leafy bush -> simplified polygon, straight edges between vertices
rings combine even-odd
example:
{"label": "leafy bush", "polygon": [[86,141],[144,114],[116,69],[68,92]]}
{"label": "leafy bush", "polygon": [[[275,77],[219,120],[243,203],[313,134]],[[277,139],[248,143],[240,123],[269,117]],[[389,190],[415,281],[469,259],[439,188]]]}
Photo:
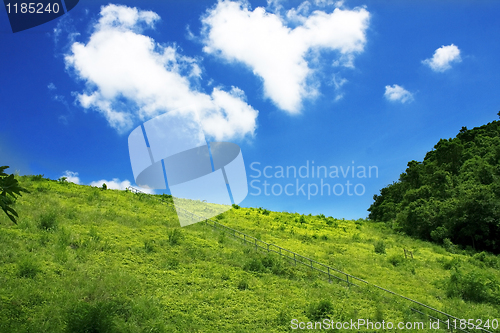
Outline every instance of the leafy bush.
{"label": "leafy bush", "polygon": [[454,244],[453,244],[449,238],[445,238],[444,240],[443,238],[443,245],[446,250],[447,251],[451,253],[458,253],[459,251],[458,247]]}
{"label": "leafy bush", "polygon": [[397,266],[404,262],[404,258],[400,255],[394,254],[396,255],[392,255],[387,258],[388,262],[392,264],[392,265],[396,267]]}
{"label": "leafy bush", "polygon": [[44,179],[44,175],[42,174],[38,174],[40,175],[33,175],[28,178],[32,181],[40,181]]}
{"label": "leafy bush", "polygon": [[223,231],[219,234],[218,239],[218,243],[220,244],[224,244],[226,241],[226,235],[225,231]]}
{"label": "leafy bush", "polygon": [[176,269],[179,265],[180,263],[178,259],[176,258],[170,258],[166,261],[166,263],[165,265],[167,269]]}
{"label": "leafy bush", "polygon": [[241,280],[240,280],[237,286],[238,289],[241,290],[245,290],[249,289],[249,285],[247,280],[243,279]]}
{"label": "leafy bush", "polygon": [[483,251],[483,252],[478,253],[473,256],[474,261],[475,264],[480,263],[486,267],[495,268],[499,267],[499,261],[497,257],[492,255],[490,255]]}
{"label": "leafy bush", "polygon": [[153,240],[146,240],[144,243],[144,249],[146,253],[150,253],[155,252],[155,241]]}
{"label": "leafy bush", "polygon": [[100,301],[93,303],[89,303],[81,301],[74,306],[67,312],[66,319],[67,324],[66,328],[66,332],[71,333],[104,333],[113,332],[114,328],[112,315],[114,310],[111,303]]}
{"label": "leafy bush", "polygon": [[500,285],[493,276],[477,271],[472,271],[464,274],[461,270],[455,269],[452,273],[447,284],[446,293],[448,297],[458,297],[464,300],[479,303],[489,302],[494,303],[500,303],[500,292],[499,294]]}
{"label": "leafy bush", "polygon": [[245,264],[243,268],[243,269],[247,271],[258,272],[263,272],[266,270],[265,267],[262,262],[259,258],[253,258]]}
{"label": "leafy bush", "polygon": [[171,229],[173,230],[168,231],[168,240],[171,245],[179,245],[182,238],[182,232],[177,228]]}
{"label": "leafy bush", "polygon": [[334,310],[333,305],[330,300],[322,300],[317,303],[314,303],[309,306],[307,310],[307,314],[308,318],[314,321],[317,321],[322,320],[326,318],[329,318],[333,311]]}
{"label": "leafy bush", "polygon": [[458,268],[460,265],[460,261],[458,258],[454,258],[450,260],[447,260],[445,259],[441,261],[444,269],[446,270],[450,270],[454,268]]}
{"label": "leafy bush", "polygon": [[38,227],[43,230],[47,231],[51,231],[56,229],[57,227],[57,214],[53,211],[48,211],[50,212],[46,212],[41,215],[40,215]]}
{"label": "leafy bush", "polygon": [[385,254],[386,252],[386,247],[384,242],[382,241],[377,241],[374,245],[374,249],[375,253],[381,254]]}
{"label": "leafy bush", "polygon": [[27,278],[34,278],[41,270],[39,266],[33,258],[29,257],[27,257],[18,264],[18,274],[20,277]]}

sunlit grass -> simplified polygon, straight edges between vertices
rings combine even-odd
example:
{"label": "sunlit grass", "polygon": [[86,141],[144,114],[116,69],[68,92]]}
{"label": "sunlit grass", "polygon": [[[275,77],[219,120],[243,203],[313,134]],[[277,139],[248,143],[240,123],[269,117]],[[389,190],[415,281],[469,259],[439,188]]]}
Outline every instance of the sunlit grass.
{"label": "sunlit grass", "polygon": [[[200,223],[181,228],[173,211],[156,197],[45,180],[21,177],[22,185],[32,191],[18,200],[15,207],[20,216],[18,225],[14,225],[4,215],[0,216],[0,332],[198,332],[289,332],[291,318],[308,321],[325,309],[325,315],[337,321],[363,318],[392,320],[420,320],[417,314],[383,293],[357,288],[348,288],[342,283],[330,283],[313,271],[290,263],[273,254],[262,253]],[[231,209],[220,217],[220,222],[251,235],[292,250],[463,318],[499,318],[498,307],[488,302],[474,303],[447,296],[445,283],[456,266],[463,272],[474,270],[499,278],[498,271],[491,265],[491,255],[473,257],[465,254],[452,254],[438,246],[394,234],[382,224],[372,224],[366,221],[347,221],[306,215],[302,221],[298,214],[267,212],[257,209]],[[386,253],[375,253],[374,245],[383,240]],[[405,259],[403,248],[413,252],[414,259]]]}

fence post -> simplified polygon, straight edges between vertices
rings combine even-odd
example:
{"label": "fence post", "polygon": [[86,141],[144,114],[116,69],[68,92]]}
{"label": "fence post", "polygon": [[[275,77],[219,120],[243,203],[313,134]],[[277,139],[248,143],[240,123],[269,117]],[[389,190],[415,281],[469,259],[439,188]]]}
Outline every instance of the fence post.
{"label": "fence post", "polygon": [[296,255],[294,251],[294,257],[295,267],[297,264]]}
{"label": "fence post", "polygon": [[256,252],[258,248],[257,245],[257,239],[255,239],[255,248]]}
{"label": "fence post", "polygon": [[330,268],[329,266],[328,268],[328,277],[329,283],[331,283]]}

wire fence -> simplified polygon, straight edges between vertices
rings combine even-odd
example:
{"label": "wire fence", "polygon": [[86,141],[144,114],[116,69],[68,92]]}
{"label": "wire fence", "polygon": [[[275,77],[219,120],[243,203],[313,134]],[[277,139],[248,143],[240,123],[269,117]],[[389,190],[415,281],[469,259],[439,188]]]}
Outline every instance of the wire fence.
{"label": "wire fence", "polygon": [[[471,332],[461,328],[464,321],[454,316],[412,299],[366,281],[353,275],[344,272],[340,270],[321,263],[313,259],[301,255],[292,251],[271,243],[266,242],[224,225],[212,219],[204,217],[179,207],[175,207],[172,203],[163,200],[171,209],[178,214],[185,214],[193,218],[196,217],[215,230],[221,230],[234,237],[253,247],[257,250],[261,250],[274,253],[288,259],[296,265],[299,264],[321,273],[327,277],[329,282],[336,280],[345,283],[349,287],[353,286],[360,287],[365,286],[377,289],[420,306],[432,312],[436,315],[445,316],[446,320],[441,319],[411,307],[410,310],[430,318],[440,323],[439,326],[443,323],[448,330],[452,332],[463,332],[467,333]],[[469,328],[467,329],[472,329],[476,332],[494,333],[483,328]],[[127,189],[134,193],[145,193],[129,185]],[[465,322],[466,329],[470,324]]]}

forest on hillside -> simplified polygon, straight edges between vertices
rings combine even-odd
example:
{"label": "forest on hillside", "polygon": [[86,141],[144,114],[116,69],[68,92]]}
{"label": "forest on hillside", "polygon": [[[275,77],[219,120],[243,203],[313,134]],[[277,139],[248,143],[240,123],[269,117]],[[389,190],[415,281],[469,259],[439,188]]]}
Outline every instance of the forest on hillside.
{"label": "forest on hillside", "polygon": [[375,195],[373,204],[369,208],[369,219],[388,223],[396,230],[401,231],[411,236],[444,244],[447,247],[459,246],[476,250],[486,250],[497,254],[500,253],[500,121],[495,121],[469,130],[463,126],[455,138],[442,139],[426,155],[422,162],[413,160],[408,163],[406,171],[400,175],[399,180],[382,189],[379,195]]}

